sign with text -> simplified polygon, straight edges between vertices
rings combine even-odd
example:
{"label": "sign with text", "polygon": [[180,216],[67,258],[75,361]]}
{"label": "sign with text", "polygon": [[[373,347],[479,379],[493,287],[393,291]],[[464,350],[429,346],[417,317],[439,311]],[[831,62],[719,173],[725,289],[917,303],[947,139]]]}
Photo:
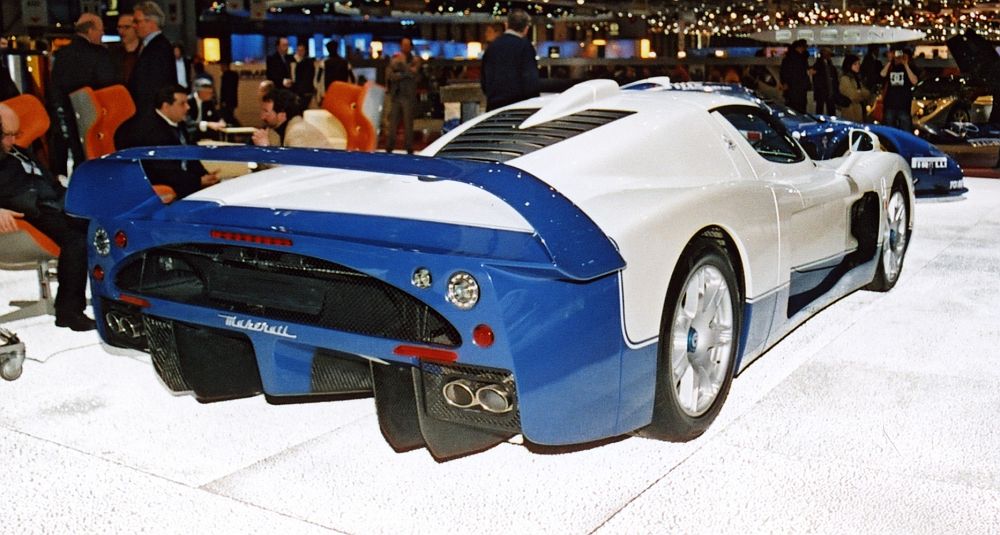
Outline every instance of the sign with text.
{"label": "sign with text", "polygon": [[920,31],[900,28],[856,25],[834,25],[832,26],[812,26],[764,31],[753,33],[748,37],[759,41],[781,43],[790,43],[796,40],[803,39],[811,45],[855,45],[878,44],[913,41],[925,38],[925,33]]}

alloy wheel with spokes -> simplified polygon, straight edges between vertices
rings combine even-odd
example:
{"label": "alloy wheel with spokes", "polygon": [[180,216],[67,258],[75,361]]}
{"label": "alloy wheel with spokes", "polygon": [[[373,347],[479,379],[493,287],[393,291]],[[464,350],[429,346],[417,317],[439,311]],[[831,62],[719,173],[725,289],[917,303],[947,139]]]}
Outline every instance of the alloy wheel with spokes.
{"label": "alloy wheel with spokes", "polygon": [[703,434],[718,414],[727,396],[733,376],[742,316],[740,289],[735,271],[721,240],[702,236],[689,244],[674,270],[665,299],[661,330],[652,421],[636,433],[642,436],[677,442],[691,440]]}
{"label": "alloy wheel with spokes", "polygon": [[677,401],[686,415],[694,417],[704,414],[717,398],[728,370],[733,341],[733,309],[729,286],[720,270],[711,264],[700,267],[688,277],[681,299],[677,303],[670,337],[672,364],[672,383]]}
{"label": "alloy wheel with spokes", "polygon": [[891,194],[886,212],[886,228],[883,236],[882,259],[882,267],[887,280],[893,282],[897,279],[901,271],[908,240],[908,217],[906,203],[900,190],[894,190]]}

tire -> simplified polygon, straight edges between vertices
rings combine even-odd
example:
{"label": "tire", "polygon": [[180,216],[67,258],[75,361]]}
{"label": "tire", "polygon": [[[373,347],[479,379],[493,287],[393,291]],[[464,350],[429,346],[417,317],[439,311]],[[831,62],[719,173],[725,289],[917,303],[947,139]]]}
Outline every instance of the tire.
{"label": "tire", "polygon": [[971,122],[971,116],[969,108],[964,105],[957,105],[950,110],[948,114],[947,121],[948,124],[959,122],[965,122],[963,123]]}
{"label": "tire", "polygon": [[882,238],[882,245],[879,256],[878,265],[875,277],[865,288],[871,291],[886,292],[893,288],[899,278],[909,243],[910,234],[909,223],[909,208],[907,199],[904,193],[904,189],[897,180],[891,191],[887,209],[884,215],[886,226]]}
{"label": "tire", "polygon": [[16,359],[11,358],[0,363],[0,377],[8,381],[13,381],[17,379],[21,376],[23,369],[21,363]]}
{"label": "tire", "polygon": [[665,302],[661,328],[652,423],[636,432],[641,436],[676,442],[690,441],[704,433],[720,411],[730,388],[739,343],[738,336],[741,331],[742,311],[740,304],[739,287],[733,267],[724,250],[713,241],[701,238],[688,246],[670,282]]}

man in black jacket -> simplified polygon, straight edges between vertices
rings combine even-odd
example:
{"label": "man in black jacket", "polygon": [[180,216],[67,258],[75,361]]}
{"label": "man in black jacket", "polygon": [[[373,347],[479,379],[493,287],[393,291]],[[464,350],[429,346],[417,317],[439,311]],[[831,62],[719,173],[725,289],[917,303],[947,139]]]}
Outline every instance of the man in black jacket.
{"label": "man in black jacket", "polygon": [[530,17],[523,9],[512,9],[508,16],[506,32],[489,44],[483,56],[481,86],[487,98],[487,112],[506,105],[540,95],[540,87],[535,48],[527,38],[531,23]]}
{"label": "man in black jacket", "polygon": [[308,56],[308,51],[305,42],[300,42],[296,47],[296,52],[293,57],[294,65],[294,78],[292,90],[298,95],[304,108],[307,108],[315,95],[315,89],[314,82],[316,71],[314,59]]}
{"label": "man in black jacket", "polygon": [[338,53],[339,42],[331,39],[326,45],[328,56],[324,63],[324,92],[335,81],[355,83],[355,78],[352,69],[351,64]]}
{"label": "man in black jacket", "polygon": [[206,78],[199,78],[194,81],[194,92],[188,99],[188,109],[186,120],[188,139],[195,142],[213,137],[212,132],[221,132],[227,125],[226,121],[222,118],[221,113],[217,110],[212,81]]}
{"label": "man in black jacket", "polygon": [[127,86],[138,110],[146,110],[153,107],[154,95],[160,88],[177,83],[177,76],[173,48],[170,42],[162,33],[161,29],[165,16],[161,8],[154,1],[148,0],[137,3],[133,9],[133,24],[142,43],[138,59]]}
{"label": "man in black jacket", "polygon": [[95,328],[94,321],[85,315],[87,274],[86,231],[86,222],[69,217],[63,210],[64,188],[25,149],[15,146],[14,141],[20,126],[19,116],[9,107],[0,103],[0,127],[3,136],[0,145],[0,233],[16,231],[15,216],[21,216],[58,244],[60,248],[58,263],[58,289],[55,301],[56,325],[78,331],[89,331]]}
{"label": "man in black jacket", "polygon": [[76,33],[69,44],[54,52],[48,98],[50,109],[56,124],[52,135],[53,147],[51,158],[51,170],[57,174],[68,175],[67,150],[72,154],[75,166],[83,163],[85,156],[69,95],[82,87],[90,87],[95,90],[120,82],[110,53],[101,42],[104,31],[102,19],[92,13],[84,13],[75,23],[74,28]]}
{"label": "man in black jacket", "polygon": [[807,94],[810,88],[810,77],[812,72],[808,65],[807,44],[806,40],[800,39],[795,41],[789,46],[780,66],[780,86],[783,92],[786,105],[800,113],[807,113]]}
{"label": "man in black jacket", "polygon": [[291,71],[293,60],[292,56],[288,53],[289,43],[287,37],[279,37],[277,41],[275,53],[266,57],[266,78],[274,83],[275,88],[281,88],[292,89],[292,79]]}
{"label": "man in black jacket", "polygon": [[[134,125],[134,133],[126,139],[116,134],[116,146],[123,149],[132,146],[171,146],[191,144],[185,123],[189,108],[188,99],[185,88],[173,83],[158,90],[154,96],[155,107],[138,111]],[[143,164],[147,176],[152,184],[163,184],[171,187],[179,198],[189,195],[202,188],[219,182],[217,172],[208,172],[199,160],[190,161],[150,161]]]}
{"label": "man in black jacket", "polygon": [[8,40],[4,37],[0,37],[0,66],[5,67],[0,69],[0,100],[4,100],[11,98],[20,94],[20,92],[10,75],[6,67],[7,63],[4,53],[8,46]]}

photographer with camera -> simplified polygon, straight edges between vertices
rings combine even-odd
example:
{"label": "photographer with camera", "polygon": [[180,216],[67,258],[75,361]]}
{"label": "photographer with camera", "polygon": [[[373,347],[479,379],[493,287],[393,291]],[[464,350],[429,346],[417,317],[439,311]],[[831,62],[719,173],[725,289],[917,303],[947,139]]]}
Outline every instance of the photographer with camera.
{"label": "photographer with camera", "polygon": [[912,123],[911,108],[913,87],[918,83],[918,77],[914,67],[910,65],[911,53],[909,49],[897,48],[890,53],[888,62],[882,69],[880,74],[887,83],[884,99],[884,124],[909,132],[912,132]]}

